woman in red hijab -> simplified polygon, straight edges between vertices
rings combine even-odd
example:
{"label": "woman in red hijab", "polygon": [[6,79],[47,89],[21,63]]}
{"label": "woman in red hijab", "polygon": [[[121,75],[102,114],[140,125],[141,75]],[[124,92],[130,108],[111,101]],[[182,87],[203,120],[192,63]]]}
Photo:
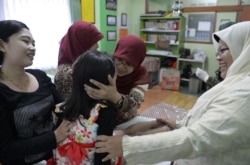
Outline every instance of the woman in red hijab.
{"label": "woman in red hijab", "polygon": [[72,65],[75,61],[80,55],[88,50],[96,50],[98,47],[98,41],[102,39],[103,38],[103,34],[92,24],[87,22],[81,21],[77,21],[69,27],[68,31],[62,39],[60,45],[59,51],[58,68],[57,72],[55,76],[55,84],[59,92],[67,99],[71,91],[72,79],[71,73],[72,67]]}
{"label": "woman in red hijab", "polygon": [[114,55],[114,59],[117,71],[117,78],[116,82],[109,76],[110,85],[108,86],[100,83],[94,80],[90,80],[92,83],[100,88],[99,90],[92,88],[85,84],[84,86],[86,90],[90,97],[97,99],[105,99],[110,101],[114,103],[119,110],[118,122],[117,124],[124,122],[132,118],[137,114],[137,110],[140,106],[144,99],[144,94],[148,87],[149,81],[149,76],[145,68],[141,64],[145,58],[146,52],[146,47],[143,41],[139,37],[132,35],[127,35],[120,39],[115,50]]}

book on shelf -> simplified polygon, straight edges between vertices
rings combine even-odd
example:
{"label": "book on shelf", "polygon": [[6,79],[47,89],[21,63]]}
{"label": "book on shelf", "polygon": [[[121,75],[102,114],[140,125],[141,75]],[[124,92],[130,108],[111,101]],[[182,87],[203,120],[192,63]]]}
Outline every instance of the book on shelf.
{"label": "book on shelf", "polygon": [[170,34],[153,34],[146,33],[142,35],[144,36],[143,37],[142,39],[147,43],[156,43],[158,41],[168,41],[171,43],[169,44],[175,45],[179,43],[178,40],[178,36],[176,34],[170,35],[172,34],[168,35]]}
{"label": "book on shelf", "polygon": [[153,29],[157,30],[155,29],[168,30],[180,30],[180,21],[172,21],[166,20],[168,21],[164,20],[159,20],[161,21],[145,21],[144,24],[144,28],[146,29],[150,29],[155,30]]}

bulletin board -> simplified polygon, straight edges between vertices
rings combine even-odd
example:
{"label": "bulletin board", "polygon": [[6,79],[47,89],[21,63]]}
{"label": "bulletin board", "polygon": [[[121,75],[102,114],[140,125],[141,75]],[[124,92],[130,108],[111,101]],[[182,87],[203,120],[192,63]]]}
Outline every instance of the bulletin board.
{"label": "bulletin board", "polygon": [[216,15],[217,14],[209,12],[211,13],[197,14],[189,14],[188,16],[188,20],[185,38],[185,41],[204,42],[212,43],[212,33],[214,32]]}
{"label": "bulletin board", "polygon": [[95,0],[81,0],[81,6],[82,20],[87,21],[85,22],[95,23]]}

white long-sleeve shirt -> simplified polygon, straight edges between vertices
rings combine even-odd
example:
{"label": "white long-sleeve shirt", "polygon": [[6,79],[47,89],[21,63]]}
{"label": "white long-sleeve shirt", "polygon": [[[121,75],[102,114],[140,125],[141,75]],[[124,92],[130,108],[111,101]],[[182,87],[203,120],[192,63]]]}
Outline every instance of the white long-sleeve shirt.
{"label": "white long-sleeve shirt", "polygon": [[[218,43],[220,39],[225,42],[229,49],[228,52],[232,55],[233,62],[228,69],[226,77],[223,81],[202,95],[188,114],[179,124],[179,128],[173,131],[144,136],[132,137],[125,136],[123,139],[123,154],[129,165],[146,164],[150,164],[167,160],[176,160],[177,165],[250,165],[250,21],[235,24],[223,30],[213,34],[213,39],[215,47],[220,51]],[[227,61],[223,61],[218,62],[225,68],[228,64]]]}
{"label": "white long-sleeve shirt", "polygon": [[214,92],[208,92],[199,98],[193,109],[188,114],[180,123],[181,127],[170,132],[166,132],[152,135],[133,137],[124,136],[123,141],[123,146],[124,156],[128,164],[128,165],[147,164],[156,163],[162,161],[169,160],[186,159],[176,161],[177,164],[210,165],[246,164],[249,164],[250,160],[250,81],[250,77],[248,76],[240,80],[237,78],[229,84],[225,85],[221,83],[214,88],[220,89],[220,92],[214,95]]}

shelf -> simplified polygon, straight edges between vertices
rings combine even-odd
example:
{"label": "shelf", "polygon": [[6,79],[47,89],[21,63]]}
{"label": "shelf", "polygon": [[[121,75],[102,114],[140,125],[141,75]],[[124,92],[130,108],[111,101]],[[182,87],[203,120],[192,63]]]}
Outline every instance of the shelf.
{"label": "shelf", "polygon": [[144,15],[141,15],[140,18],[142,20],[179,20],[183,17],[178,16],[166,17],[164,17],[156,16],[156,17]]}
{"label": "shelf", "polygon": [[181,78],[181,81],[184,81],[189,82],[191,80],[186,78]]}
{"label": "shelf", "polygon": [[160,56],[165,57],[169,57],[178,58],[177,55],[171,55],[157,54],[148,54],[146,55],[159,57]]}
{"label": "shelf", "polygon": [[159,33],[178,33],[181,31],[179,30],[165,30],[152,28],[148,28],[146,29],[142,29],[139,31],[144,32]]}
{"label": "shelf", "polygon": [[144,41],[144,43],[149,44],[155,44],[155,42],[151,41]]}
{"label": "shelf", "polygon": [[144,14],[140,15],[140,17],[162,17],[164,15],[160,14]]}
{"label": "shelf", "polygon": [[[149,44],[155,44],[155,42],[151,41],[144,41],[144,43]],[[172,45],[177,46],[180,44],[178,43],[171,43],[168,45]]]}
{"label": "shelf", "polygon": [[194,62],[197,63],[204,63],[204,61],[191,59],[179,58],[179,61]]}
{"label": "shelf", "polygon": [[178,56],[173,54],[172,52],[161,50],[150,50],[145,53],[148,55],[152,56],[156,56],[171,57],[178,58]]}
{"label": "shelf", "polygon": [[[198,66],[202,68],[203,70],[205,66],[205,62],[206,58],[202,60],[203,59],[198,60],[200,59],[197,60],[191,59],[182,58],[178,58],[178,70],[181,71],[183,70],[183,64],[187,62],[188,63],[194,63],[195,65],[195,67],[192,67],[192,65],[191,65],[191,69],[194,74],[196,72],[193,72],[194,69],[196,69],[194,68]],[[190,79],[185,78],[181,78],[181,81],[189,83],[187,84],[190,85],[190,83],[194,83],[190,81]],[[198,85],[199,90],[201,90],[202,84],[200,80],[198,83],[199,84],[195,84]]]}

